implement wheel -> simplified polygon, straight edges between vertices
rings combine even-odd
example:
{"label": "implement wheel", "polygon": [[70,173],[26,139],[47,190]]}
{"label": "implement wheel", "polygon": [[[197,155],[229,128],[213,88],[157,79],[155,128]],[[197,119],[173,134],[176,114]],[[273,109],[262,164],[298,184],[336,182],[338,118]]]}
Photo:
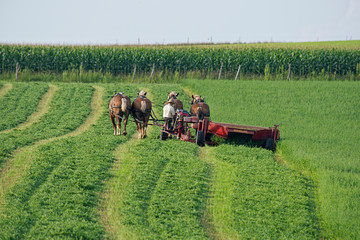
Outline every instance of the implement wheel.
{"label": "implement wheel", "polygon": [[204,142],[204,132],[202,131],[197,131],[196,138],[196,144],[200,146],[204,146],[205,145]]}
{"label": "implement wheel", "polygon": [[162,140],[166,140],[168,137],[168,133],[162,131],[161,134],[160,139]]}
{"label": "implement wheel", "polygon": [[273,139],[270,138],[266,139],[266,141],[265,148],[269,150],[275,150],[274,146],[274,142]]}

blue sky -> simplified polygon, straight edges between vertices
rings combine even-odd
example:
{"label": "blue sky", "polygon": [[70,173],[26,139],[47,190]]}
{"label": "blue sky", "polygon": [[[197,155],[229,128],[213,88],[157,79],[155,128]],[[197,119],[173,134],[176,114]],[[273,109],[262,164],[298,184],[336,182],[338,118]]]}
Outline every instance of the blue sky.
{"label": "blue sky", "polygon": [[360,40],[360,0],[236,0],[223,0],[219,1],[209,0],[117,0],[62,0],[0,0],[0,43],[7,43],[22,44],[26,43],[39,44],[138,44],[202,42],[273,42],[327,41],[340,40]]}

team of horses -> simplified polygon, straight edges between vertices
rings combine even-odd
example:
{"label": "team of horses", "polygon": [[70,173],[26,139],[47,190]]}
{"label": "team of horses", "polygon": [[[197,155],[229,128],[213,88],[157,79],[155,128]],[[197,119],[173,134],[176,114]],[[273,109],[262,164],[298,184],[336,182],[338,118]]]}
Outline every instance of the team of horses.
{"label": "team of horses", "polygon": [[[114,135],[121,135],[121,123],[124,119],[124,126],[123,135],[127,135],[126,127],[128,120],[129,115],[132,115],[137,126],[138,139],[145,138],[146,136],[146,132],[149,120],[151,116],[152,107],[152,103],[146,96],[147,92],[143,91],[137,92],[137,96],[131,104],[130,98],[122,93],[116,93],[111,99],[109,103],[109,113],[110,117],[113,127],[114,131]],[[190,114],[194,116],[197,116],[200,121],[206,116],[210,116],[210,112],[209,107],[201,96],[197,95],[192,95],[192,99],[191,103]],[[176,97],[180,94],[173,91],[173,92],[168,93],[168,97],[167,101],[172,101],[173,99],[174,104],[173,106],[175,111],[178,109],[183,109],[183,103]]]}

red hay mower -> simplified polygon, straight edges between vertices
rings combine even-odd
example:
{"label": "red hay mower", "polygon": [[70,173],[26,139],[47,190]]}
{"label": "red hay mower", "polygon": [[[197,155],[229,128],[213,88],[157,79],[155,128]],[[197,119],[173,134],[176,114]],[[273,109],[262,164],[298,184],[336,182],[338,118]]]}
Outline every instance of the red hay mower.
{"label": "red hay mower", "polygon": [[[205,144],[212,145],[216,145],[217,143],[211,141],[211,136],[215,135],[222,138],[227,139],[229,134],[244,135],[251,136],[251,141],[263,141],[264,143],[263,147],[270,150],[275,150],[276,146],[276,142],[280,137],[280,133],[278,129],[278,125],[274,125],[274,127],[262,127],[239,125],[210,121],[209,117],[204,117],[203,119],[199,119],[195,116],[190,116],[187,111],[178,109],[176,113],[175,121],[170,127],[165,120],[165,124],[158,126],[162,126],[160,140],[165,140],[171,136],[176,139],[193,142],[200,146],[204,146]],[[192,135],[190,129],[195,129],[195,136]]]}

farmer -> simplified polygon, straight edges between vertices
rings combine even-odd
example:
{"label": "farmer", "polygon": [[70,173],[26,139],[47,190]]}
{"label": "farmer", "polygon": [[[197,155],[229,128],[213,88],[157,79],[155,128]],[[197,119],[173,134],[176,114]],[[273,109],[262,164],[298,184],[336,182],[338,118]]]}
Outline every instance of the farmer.
{"label": "farmer", "polygon": [[167,127],[168,130],[172,130],[172,123],[174,119],[175,115],[175,111],[174,106],[175,103],[173,99],[172,98],[166,102],[165,103],[163,110],[163,117],[166,123]]}

